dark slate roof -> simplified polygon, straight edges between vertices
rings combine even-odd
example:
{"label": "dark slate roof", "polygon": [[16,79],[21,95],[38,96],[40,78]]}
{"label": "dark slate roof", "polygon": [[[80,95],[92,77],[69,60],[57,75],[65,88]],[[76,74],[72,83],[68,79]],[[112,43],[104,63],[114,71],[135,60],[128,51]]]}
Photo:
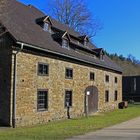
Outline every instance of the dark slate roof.
{"label": "dark slate roof", "polygon": [[[99,60],[87,55],[80,53],[77,52],[72,49],[65,49],[60,46],[60,44],[53,40],[52,35],[48,32],[43,31],[42,27],[35,23],[38,18],[45,17],[45,14],[40,11],[33,6],[27,6],[18,2],[15,0],[11,0],[8,2],[12,2],[9,5],[4,8],[6,13],[6,15],[3,11],[3,15],[0,15],[0,22],[6,27],[10,34],[14,37],[16,41],[36,46],[36,47],[51,51],[57,53],[61,54],[81,60],[85,62],[99,66],[113,70],[120,72],[122,71],[120,67],[118,66],[106,56],[104,57],[104,61]],[[67,31],[68,33],[69,34],[73,36],[78,37],[81,35],[70,28],[66,25],[60,23],[52,18],[51,17],[52,24],[54,27],[59,29],[63,31]],[[96,48],[90,41],[89,45],[89,49],[92,48]]]}

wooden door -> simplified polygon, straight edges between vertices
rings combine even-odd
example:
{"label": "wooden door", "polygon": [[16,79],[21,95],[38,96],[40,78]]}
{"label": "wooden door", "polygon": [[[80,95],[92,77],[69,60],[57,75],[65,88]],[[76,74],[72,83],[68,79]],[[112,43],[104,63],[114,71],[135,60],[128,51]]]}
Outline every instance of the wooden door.
{"label": "wooden door", "polygon": [[85,90],[90,92],[90,95],[86,95],[88,99],[87,98],[88,102],[88,113],[90,114],[98,111],[98,91],[97,87],[93,86],[91,86],[89,87]]}

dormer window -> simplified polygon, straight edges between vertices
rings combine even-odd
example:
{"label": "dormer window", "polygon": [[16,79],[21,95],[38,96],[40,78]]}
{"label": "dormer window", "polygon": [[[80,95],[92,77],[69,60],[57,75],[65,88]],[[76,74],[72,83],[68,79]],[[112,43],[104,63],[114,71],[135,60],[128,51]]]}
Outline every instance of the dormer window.
{"label": "dormer window", "polygon": [[45,22],[43,28],[44,31],[47,31],[51,33],[51,28],[49,23]]}
{"label": "dormer window", "polygon": [[84,47],[87,47],[88,41],[86,40],[84,40]]}
{"label": "dormer window", "polygon": [[100,55],[100,60],[104,60],[104,54],[102,52]]}
{"label": "dormer window", "polygon": [[48,31],[49,27],[49,24],[48,23],[44,23],[43,31],[44,29],[44,31]]}
{"label": "dormer window", "polygon": [[84,47],[88,47],[88,45],[89,39],[87,35],[82,35],[84,36],[79,36],[79,38],[83,44]]}
{"label": "dormer window", "polygon": [[66,39],[62,39],[62,47],[65,48],[69,48],[69,41]]}
{"label": "dormer window", "polygon": [[104,61],[104,57],[105,53],[104,53],[103,49],[101,49],[100,56],[100,60]]}
{"label": "dormer window", "polygon": [[80,43],[78,40],[77,42],[78,46]]}
{"label": "dormer window", "polygon": [[97,48],[92,50],[96,52],[99,59],[103,61],[104,61],[104,57],[105,53],[102,48]]}
{"label": "dormer window", "polygon": [[69,49],[70,36],[69,35],[67,32],[67,31],[62,35],[61,39],[62,37],[62,48],[66,48]]}

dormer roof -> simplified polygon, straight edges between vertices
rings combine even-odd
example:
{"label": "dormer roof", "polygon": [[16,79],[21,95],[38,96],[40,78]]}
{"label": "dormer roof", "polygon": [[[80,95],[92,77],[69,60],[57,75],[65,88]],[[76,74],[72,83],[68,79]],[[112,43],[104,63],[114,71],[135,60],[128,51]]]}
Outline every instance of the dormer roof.
{"label": "dormer roof", "polygon": [[65,31],[65,32],[62,36],[62,40],[64,38],[65,40],[65,38],[69,40],[70,41],[71,41],[70,37],[67,31]]}
{"label": "dormer roof", "polygon": [[57,40],[58,39],[63,39],[64,38],[69,40],[70,41],[71,41],[70,37],[67,31],[63,32],[62,30],[61,32],[59,32],[52,34],[52,37]]}
{"label": "dormer roof", "polygon": [[95,48],[97,49],[92,49],[100,55],[102,54],[105,55],[105,53],[103,49],[104,48]]}
{"label": "dormer roof", "polygon": [[40,18],[38,18],[36,19],[36,23],[41,23],[48,22],[51,26],[52,24],[52,22],[50,17],[48,16],[44,16]]}
{"label": "dormer roof", "polygon": [[83,36],[79,36],[78,38],[83,41],[89,41],[89,39],[87,35],[81,35]]}
{"label": "dormer roof", "polygon": [[52,22],[50,17],[48,16],[47,15],[43,21],[46,22],[50,23],[51,26],[52,24]]}

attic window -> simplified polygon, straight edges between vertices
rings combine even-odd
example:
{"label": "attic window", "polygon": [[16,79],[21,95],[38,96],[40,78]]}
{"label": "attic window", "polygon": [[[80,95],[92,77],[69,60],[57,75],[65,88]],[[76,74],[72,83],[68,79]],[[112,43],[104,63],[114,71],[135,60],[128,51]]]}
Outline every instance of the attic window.
{"label": "attic window", "polygon": [[86,40],[84,40],[84,47],[87,47],[88,41]]}
{"label": "attic window", "polygon": [[100,60],[104,61],[104,51],[102,49],[100,52]]}
{"label": "attic window", "polygon": [[104,54],[102,52],[100,55],[100,60],[104,60]]}
{"label": "attic window", "polygon": [[62,39],[62,47],[65,48],[69,48],[69,43],[67,39]]}
{"label": "attic window", "polygon": [[51,33],[51,28],[49,23],[45,22],[43,28],[44,31],[47,31]]}

